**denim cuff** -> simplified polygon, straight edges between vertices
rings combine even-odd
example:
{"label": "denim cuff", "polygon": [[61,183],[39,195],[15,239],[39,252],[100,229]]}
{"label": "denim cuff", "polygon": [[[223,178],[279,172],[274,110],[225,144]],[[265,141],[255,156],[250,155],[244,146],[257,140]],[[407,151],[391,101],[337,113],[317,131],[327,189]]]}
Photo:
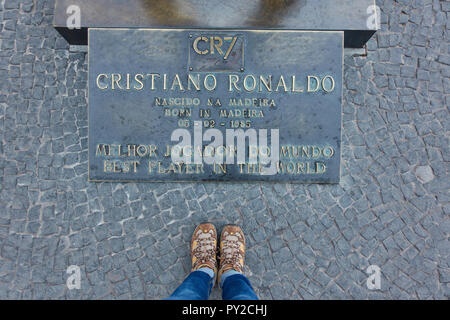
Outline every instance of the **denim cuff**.
{"label": "denim cuff", "polygon": [[[201,271],[206,273],[214,280],[215,280],[215,274],[213,270],[210,268],[205,267],[195,270],[197,271]],[[212,282],[214,283],[214,281]]]}
{"label": "denim cuff", "polygon": [[243,274],[239,272],[234,270],[229,270],[225,272],[221,275],[220,286],[222,288],[225,281],[228,277],[234,275],[239,274]]}

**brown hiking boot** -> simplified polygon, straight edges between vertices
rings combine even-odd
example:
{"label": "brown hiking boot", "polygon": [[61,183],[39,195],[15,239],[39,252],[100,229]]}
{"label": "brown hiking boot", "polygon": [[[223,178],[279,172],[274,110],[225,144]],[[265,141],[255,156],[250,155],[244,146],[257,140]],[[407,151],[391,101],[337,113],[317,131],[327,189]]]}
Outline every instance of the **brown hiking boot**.
{"label": "brown hiking boot", "polygon": [[229,270],[234,270],[238,272],[243,273],[243,269],[245,256],[245,239],[244,234],[240,227],[236,225],[226,225],[223,229],[221,234],[220,241],[220,264],[218,278],[219,284],[221,275],[225,272]]}
{"label": "brown hiking boot", "polygon": [[195,229],[192,237],[191,244],[192,271],[195,271],[206,266],[214,271],[215,275],[217,275],[217,261],[216,257],[217,247],[217,233],[215,227],[210,223],[202,223]]}

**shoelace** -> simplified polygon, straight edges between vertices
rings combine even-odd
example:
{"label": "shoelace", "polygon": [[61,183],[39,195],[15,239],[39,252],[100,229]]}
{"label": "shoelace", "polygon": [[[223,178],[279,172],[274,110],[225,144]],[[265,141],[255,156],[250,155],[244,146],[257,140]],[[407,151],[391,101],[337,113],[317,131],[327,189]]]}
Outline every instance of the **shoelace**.
{"label": "shoelace", "polygon": [[242,255],[240,247],[238,240],[230,240],[226,238],[222,239],[223,245],[223,256],[220,256],[220,261],[221,265],[230,265],[234,268],[236,268],[241,269],[242,267],[240,260],[242,259]]}
{"label": "shoelace", "polygon": [[214,239],[212,235],[208,238],[200,239],[197,241],[199,242],[198,246],[194,249],[193,254],[197,259],[201,265],[202,264],[208,262],[215,262],[214,255],[215,257],[216,249],[214,243]]}

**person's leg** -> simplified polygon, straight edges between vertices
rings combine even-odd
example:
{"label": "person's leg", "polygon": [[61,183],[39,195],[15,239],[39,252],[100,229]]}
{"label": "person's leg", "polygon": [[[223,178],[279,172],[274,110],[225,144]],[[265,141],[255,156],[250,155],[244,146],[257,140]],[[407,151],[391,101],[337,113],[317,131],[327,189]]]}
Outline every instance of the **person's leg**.
{"label": "person's leg", "polygon": [[192,264],[191,273],[167,300],[206,300],[209,296],[216,279],[217,269],[216,251],[217,247],[217,235],[215,227],[209,223],[202,223],[194,231],[191,242],[191,252]]}
{"label": "person's leg", "polygon": [[167,300],[207,300],[209,296],[214,283],[215,277],[214,270],[207,268],[201,268],[201,269],[191,272],[187,278],[183,282],[172,294]]}
{"label": "person's leg", "polygon": [[245,237],[243,232],[239,226],[233,225],[226,225],[222,231],[220,239],[220,266],[218,274],[219,279],[219,283],[222,289],[222,296],[224,300],[258,300],[258,299],[248,279],[243,274],[243,268],[245,256]]}
{"label": "person's leg", "polygon": [[222,289],[222,298],[225,300],[259,300],[247,277],[243,274],[234,270],[229,270],[222,274],[221,279],[220,285]]}

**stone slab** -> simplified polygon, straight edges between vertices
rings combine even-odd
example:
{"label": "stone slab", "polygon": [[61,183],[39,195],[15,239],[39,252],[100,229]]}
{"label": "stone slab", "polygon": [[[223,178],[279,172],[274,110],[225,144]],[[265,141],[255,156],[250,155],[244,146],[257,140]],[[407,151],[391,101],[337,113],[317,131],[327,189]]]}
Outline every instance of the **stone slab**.
{"label": "stone slab", "polygon": [[[322,30],[345,31],[345,47],[360,48],[369,40],[376,30],[372,23],[373,19],[375,0],[327,0],[313,1],[299,0],[287,1],[259,0],[243,1],[239,0],[219,1],[193,0],[164,1],[144,0],[56,0],[54,21],[54,25],[61,34],[72,44],[87,44],[87,29],[92,27],[107,28],[129,27],[146,28],[228,28],[251,29]],[[73,6],[79,7],[80,16],[80,29],[69,29],[67,24],[68,18],[74,13]]]}

